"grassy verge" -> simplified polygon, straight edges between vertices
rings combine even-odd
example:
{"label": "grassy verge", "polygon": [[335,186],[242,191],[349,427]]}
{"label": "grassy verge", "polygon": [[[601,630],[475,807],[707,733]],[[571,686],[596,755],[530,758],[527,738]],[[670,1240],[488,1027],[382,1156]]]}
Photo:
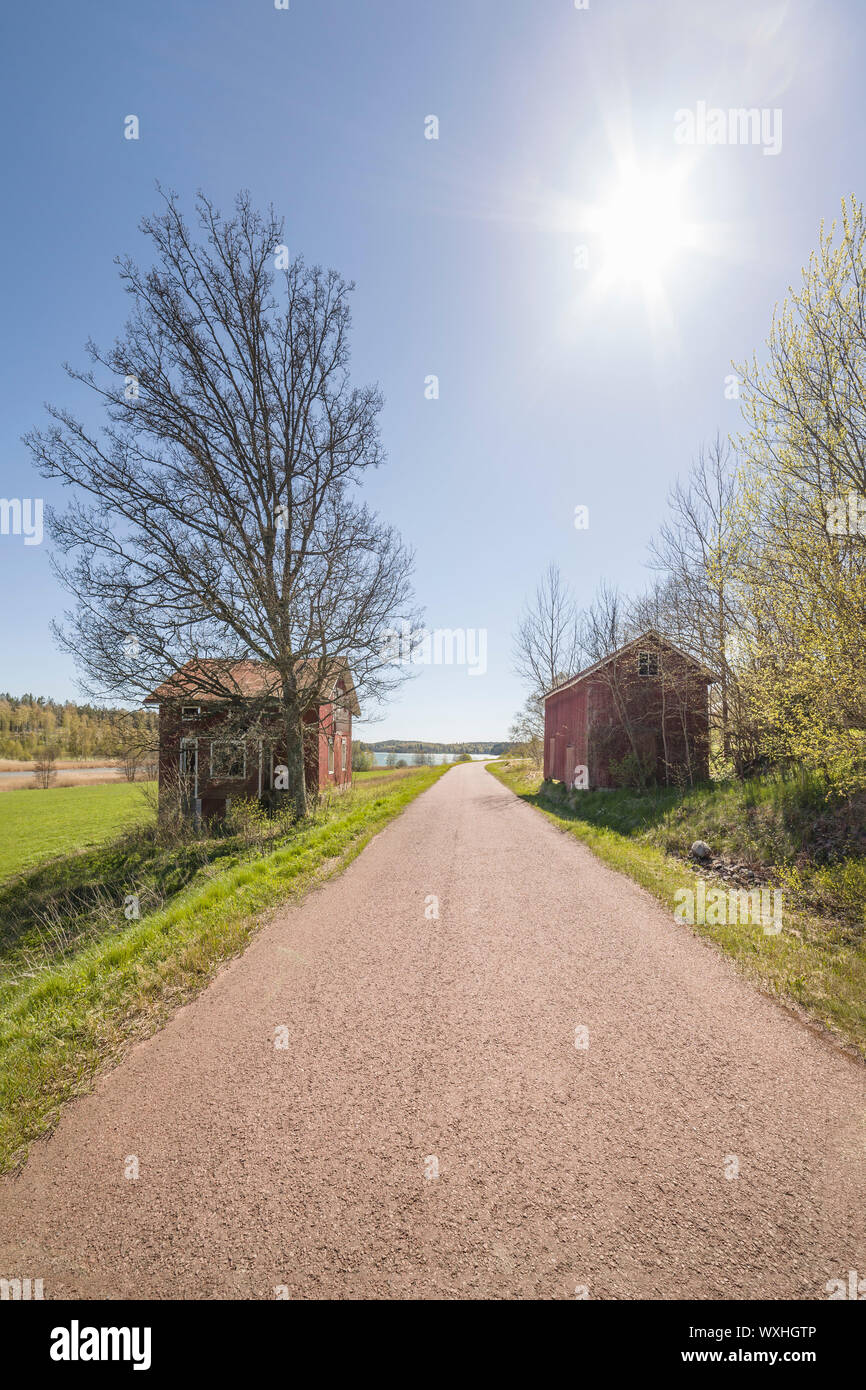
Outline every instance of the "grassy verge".
{"label": "grassy verge", "polygon": [[0,882],[34,867],[46,859],[105,842],[128,828],[145,823],[153,817],[153,808],[147,804],[141,790],[146,784],[131,784],[123,782],[76,787],[40,789],[34,788],[6,791],[0,798]]}
{"label": "grassy verge", "polygon": [[702,838],[722,854],[758,875],[757,882],[782,888],[784,896],[783,929],[778,935],[767,935],[761,925],[700,923],[686,928],[712,941],[766,992],[799,1009],[866,1057],[866,862],[859,853],[859,824],[850,807],[817,807],[815,785],[758,783],[689,792],[577,792],[567,800],[549,787],[529,764],[515,760],[488,765],[490,772],[524,800],[540,809],[558,828],[577,837],[607,864],[637,881],[673,912],[682,889],[693,889],[700,876],[711,886],[731,887],[687,858],[692,841]]}
{"label": "grassy verge", "polygon": [[368,770],[353,772],[352,777],[354,785],[363,785],[375,782],[391,781],[405,777],[419,770],[417,766],[399,769],[393,768],[379,767]]}
{"label": "grassy verge", "polygon": [[[336,796],[301,826],[278,828],[263,841],[261,825],[246,833],[165,846],[153,830],[134,833],[112,845],[50,864],[10,885],[0,897],[0,1172],[23,1160],[29,1141],[51,1126],[63,1101],[89,1090],[98,1071],[119,1056],[131,1040],[153,1033],[178,1006],[205,987],[221,963],[242,950],[268,910],[301,894],[315,882],[346,867],[372,837],[448,769],[422,768],[409,777]],[[139,898],[140,919],[126,921],[124,903],[131,894]]]}

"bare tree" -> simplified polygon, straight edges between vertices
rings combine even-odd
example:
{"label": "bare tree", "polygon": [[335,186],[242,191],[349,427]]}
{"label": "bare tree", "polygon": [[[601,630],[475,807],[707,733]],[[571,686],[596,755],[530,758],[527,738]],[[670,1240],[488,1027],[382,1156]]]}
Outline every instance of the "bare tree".
{"label": "bare tree", "polygon": [[558,566],[550,563],[539,584],[533,601],[524,608],[514,639],[513,656],[516,674],[524,681],[531,693],[540,696],[548,692],[562,679],[574,673],[579,658],[578,617],[574,595],[563,580]]}
{"label": "bare tree", "polygon": [[[616,717],[611,726],[611,736],[619,737],[618,730],[622,729],[627,739],[631,765],[630,780],[642,785],[650,774],[643,727],[633,699],[637,675],[632,663],[608,659],[639,632],[635,628],[631,605],[616,586],[602,579],[589,607],[580,614],[578,631],[584,666],[599,665],[597,680],[607,690],[611,711]],[[604,740],[600,729],[595,738],[600,747]]]}
{"label": "bare tree", "polygon": [[137,775],[140,761],[139,752],[134,746],[130,745],[123,750],[120,757],[120,763],[126,782],[135,782]]}
{"label": "bare tree", "polygon": [[141,716],[127,710],[118,714],[113,725],[117,755],[125,780],[134,783],[140,770],[144,771],[146,780],[153,780],[158,774],[158,729],[149,721],[142,721]]}
{"label": "bare tree", "polygon": [[[389,654],[385,633],[420,624],[409,585],[413,560],[398,536],[352,494],[364,475],[384,461],[377,427],[382,400],[375,386],[353,387],[349,377],[350,286],[335,272],[289,258],[275,212],[258,213],[242,193],[229,219],[201,194],[196,202],[201,239],[195,242],[173,194],[164,196],[165,211],[141,224],[155,251],[155,264],[145,272],[127,258],[117,262],[133,310],[122,337],[105,353],[89,342],[89,357],[104,379],[66,367],[71,378],[93,389],[104,405],[109,424],[94,434],[65,410],[49,407],[54,425],[27,437],[37,468],[80,491],[66,514],[50,516],[54,537],[65,560],[57,568],[78,602],[57,637],[76,657],[91,694],[140,699],[191,659],[198,662],[197,692],[253,722],[277,701],[287,741],[287,760],[295,811],[306,813],[303,718],[331,697],[337,672],[350,667],[359,698],[378,703],[409,670]],[[261,708],[250,707],[234,680],[234,663],[251,659],[267,664],[275,677]]]}
{"label": "bare tree", "polygon": [[603,579],[599,584],[591,605],[579,614],[577,625],[577,640],[584,665],[591,665],[604,660],[635,635],[633,615],[629,604],[616,586]]}
{"label": "bare tree", "polygon": [[540,765],[543,760],[543,747],[545,718],[543,701],[538,695],[529,695],[509,729],[509,739],[524,755],[532,759],[533,763]]}
{"label": "bare tree", "polygon": [[42,789],[47,789],[56,781],[57,775],[56,765],[57,757],[57,750],[52,747],[47,747],[34,759],[34,779],[37,786]]}
{"label": "bare tree", "polygon": [[578,613],[573,593],[563,580],[558,566],[551,562],[537,587],[533,601],[524,606],[513,641],[514,671],[529,689],[526,701],[516,715],[509,732],[512,743],[521,746],[536,764],[542,759],[544,733],[544,697],[560,682],[576,671],[580,655]]}
{"label": "bare tree", "polygon": [[670,640],[711,669],[718,679],[716,721],[725,758],[731,757],[741,737],[742,706],[734,669],[732,649],[740,622],[734,584],[740,544],[737,533],[735,507],[737,484],[733,458],[729,445],[718,436],[711,445],[701,450],[684,483],[678,480],[669,495],[670,516],[650,546],[653,567],[666,572],[663,586],[654,593],[659,628]]}

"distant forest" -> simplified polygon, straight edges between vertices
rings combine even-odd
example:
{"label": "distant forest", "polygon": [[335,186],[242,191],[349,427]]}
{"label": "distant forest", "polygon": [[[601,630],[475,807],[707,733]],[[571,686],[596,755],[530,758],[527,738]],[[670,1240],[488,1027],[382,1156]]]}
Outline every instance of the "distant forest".
{"label": "distant forest", "polygon": [[[3,692],[0,696],[0,758],[31,760],[50,747],[60,759],[117,758],[130,741],[130,734],[137,735],[136,742],[146,731],[156,732],[158,716],[155,711],[133,711],[56,701],[31,694],[16,697]],[[511,746],[507,741],[483,741],[456,743],[440,743],[415,740],[385,740],[361,745],[375,752],[404,754],[411,753],[452,753],[501,754]]]}
{"label": "distant forest", "polygon": [[30,760],[51,748],[60,759],[119,758],[133,734],[138,737],[157,728],[156,712],[135,711],[80,705],[70,701],[62,703],[28,694],[18,698],[4,692],[0,697],[0,758]]}
{"label": "distant forest", "polygon": [[442,743],[402,740],[386,740],[372,743],[365,743],[364,746],[376,752],[415,753],[425,752],[436,753],[452,753],[501,754],[507,751],[511,746],[507,741],[485,742]]}

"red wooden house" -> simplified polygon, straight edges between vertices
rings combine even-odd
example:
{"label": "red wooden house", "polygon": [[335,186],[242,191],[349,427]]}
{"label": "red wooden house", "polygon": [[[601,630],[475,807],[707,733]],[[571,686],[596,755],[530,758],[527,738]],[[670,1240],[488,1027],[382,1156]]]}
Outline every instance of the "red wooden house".
{"label": "red wooden house", "polygon": [[544,776],[572,786],[599,788],[650,783],[691,784],[708,778],[708,688],[715,678],[701,663],[684,653],[652,629],[556,687],[545,698]]}
{"label": "red wooden house", "polygon": [[[191,813],[206,819],[223,817],[233,798],[273,799],[276,792],[290,791],[285,774],[285,735],[275,693],[278,683],[275,671],[267,663],[252,661],[229,662],[190,661],[148,696],[144,703],[159,706],[159,776],[160,804],[175,797]],[[351,785],[352,716],[361,714],[350,670],[343,665],[335,670],[326,702],[309,707],[305,715],[305,782],[309,793]],[[299,685],[312,678],[316,663],[307,663],[298,669]]]}

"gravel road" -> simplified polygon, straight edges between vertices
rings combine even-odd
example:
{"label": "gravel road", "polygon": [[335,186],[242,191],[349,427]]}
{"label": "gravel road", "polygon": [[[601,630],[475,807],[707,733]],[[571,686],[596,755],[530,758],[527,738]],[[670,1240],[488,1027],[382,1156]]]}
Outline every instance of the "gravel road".
{"label": "gravel road", "polygon": [[827,1298],[826,1281],[866,1273],[866,1070],[760,994],[724,959],[679,925],[637,886],[605,867],[475,764],[454,768],[373,841],[345,873],[281,913],[200,997],[69,1108],[51,1137],[36,1144],[22,1173],[0,1185],[0,1275],[44,1279],[45,1297],[254,1298],[453,1298]]}

